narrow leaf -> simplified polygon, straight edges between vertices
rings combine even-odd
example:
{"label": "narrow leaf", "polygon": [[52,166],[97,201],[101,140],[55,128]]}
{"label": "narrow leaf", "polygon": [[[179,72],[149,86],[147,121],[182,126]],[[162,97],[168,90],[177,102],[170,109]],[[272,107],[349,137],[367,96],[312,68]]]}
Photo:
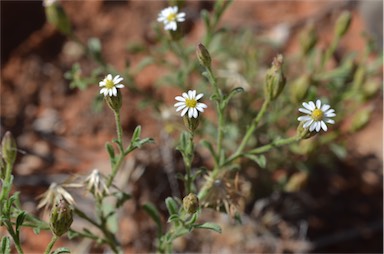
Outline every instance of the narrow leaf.
{"label": "narrow leaf", "polygon": [[70,253],[70,250],[68,248],[62,247],[57,249],[52,253],[55,254]]}
{"label": "narrow leaf", "polygon": [[2,236],[1,243],[1,250],[0,252],[6,254],[10,254],[11,250],[10,244],[10,240],[9,237],[5,236],[3,238]]}
{"label": "narrow leaf", "polygon": [[143,207],[144,211],[152,218],[157,225],[158,229],[158,234],[161,235],[162,233],[162,226],[161,221],[160,214],[156,207],[151,203],[147,203],[143,205]]}
{"label": "narrow leaf", "polygon": [[209,229],[219,233],[223,232],[222,231],[220,226],[216,224],[207,222],[208,223],[200,224],[196,224],[195,223],[194,228],[206,229]]}
{"label": "narrow leaf", "polygon": [[165,201],[168,211],[170,215],[178,214],[178,206],[175,200],[171,197],[167,197]]}

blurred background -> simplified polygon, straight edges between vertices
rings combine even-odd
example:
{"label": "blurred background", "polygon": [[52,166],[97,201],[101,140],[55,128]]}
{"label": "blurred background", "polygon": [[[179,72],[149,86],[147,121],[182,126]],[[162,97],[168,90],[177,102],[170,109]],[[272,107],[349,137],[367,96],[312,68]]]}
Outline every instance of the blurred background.
{"label": "blurred background", "polygon": [[[80,63],[85,76],[98,66],[85,57],[84,53],[69,39],[47,23],[42,1],[5,1],[1,0],[1,137],[8,130],[12,132],[21,151],[14,171],[16,191],[21,191],[21,198],[26,210],[39,216],[36,197],[47,189],[51,182],[63,182],[69,174],[86,174],[94,168],[109,168],[109,162],[103,144],[114,137],[113,115],[106,109],[93,111],[94,98],[98,91],[97,83],[84,90],[70,88],[68,80],[63,77],[75,63]],[[296,193],[270,192],[247,204],[244,216],[244,225],[238,225],[225,216],[212,215],[218,223],[223,224],[223,234],[194,235],[175,244],[176,251],[215,252],[250,252],[257,253],[304,252],[383,253],[383,194],[382,190],[383,132],[383,109],[382,90],[380,89],[368,104],[373,108],[370,120],[362,130],[347,138],[348,156],[332,169],[318,168],[318,173],[309,180],[309,185]],[[327,47],[336,18],[344,10],[349,10],[353,17],[350,29],[340,43],[337,54],[353,51],[361,55],[366,42],[363,35],[370,35],[377,47],[371,58],[381,56],[383,51],[383,1],[240,1],[233,3],[224,15],[221,25],[236,30],[248,28],[258,36],[269,41],[275,52],[288,54],[300,51],[299,33],[309,21],[316,23],[320,47]],[[150,46],[156,43],[152,29],[159,11],[168,5],[164,1],[62,1],[62,5],[69,17],[78,39],[85,42],[92,37],[100,38],[103,57],[118,70],[123,71],[128,62],[133,65],[141,60],[144,56],[131,53],[127,48],[131,42]],[[143,169],[129,189],[135,197],[133,203],[124,208],[129,215],[122,222],[124,235],[122,241],[128,253],[153,251],[154,226],[146,221],[150,219],[138,210],[141,202],[148,199],[162,207],[164,198],[171,194],[158,144],[134,153],[127,163],[128,167]],[[133,96],[133,91],[122,91],[128,99],[122,117],[124,132],[128,135],[139,124],[143,126],[143,136],[160,140],[158,118],[150,107],[142,109],[138,106],[143,98]],[[135,76],[134,85],[144,92],[161,98],[166,102],[172,103],[177,89],[156,90],[155,82],[165,71],[151,64]],[[212,10],[213,1],[187,1],[184,11],[189,15],[189,25],[186,42],[197,45],[202,35],[203,27],[199,14],[202,9]],[[49,233],[42,232],[39,237],[26,230],[23,241],[26,253],[41,252],[49,239]],[[93,251],[103,251],[94,247]],[[382,73],[379,81],[382,85]],[[74,243],[62,241],[69,245]],[[278,223],[270,222],[276,219]]]}

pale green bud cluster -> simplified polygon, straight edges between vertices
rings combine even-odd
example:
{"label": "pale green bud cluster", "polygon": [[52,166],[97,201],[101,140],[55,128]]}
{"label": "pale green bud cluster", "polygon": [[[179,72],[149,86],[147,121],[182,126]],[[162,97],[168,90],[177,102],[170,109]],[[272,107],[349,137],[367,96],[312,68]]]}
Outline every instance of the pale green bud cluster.
{"label": "pale green bud cluster", "polygon": [[265,95],[270,101],[274,100],[279,96],[283,89],[286,83],[286,79],[283,72],[282,67],[283,61],[283,57],[280,53],[278,56],[274,58],[271,68],[267,71],[265,85]]}
{"label": "pale green bud cluster", "polygon": [[122,96],[120,91],[118,89],[116,96],[106,96],[104,97],[107,104],[111,109],[113,111],[117,113],[120,111],[122,104]]}
{"label": "pale green bud cluster", "polygon": [[52,211],[50,219],[50,226],[51,230],[55,235],[59,237],[68,231],[73,221],[73,211],[69,204],[65,199],[61,198],[54,206],[52,209]]}
{"label": "pale green bud cluster", "polygon": [[340,38],[341,37],[345,35],[345,34],[348,30],[351,23],[352,17],[350,12],[346,11],[344,11],[337,20],[336,22],[335,29],[335,35]]}
{"label": "pale green bud cluster", "polygon": [[1,150],[2,156],[6,163],[13,165],[16,159],[17,152],[17,148],[16,143],[11,133],[12,132],[7,131],[4,136],[1,144],[2,148]]}
{"label": "pale green bud cluster", "polygon": [[57,1],[50,1],[54,3],[49,4],[45,4],[45,12],[47,20],[47,21],[64,34],[67,35],[71,34],[72,30],[71,25],[69,19],[60,3]]}
{"label": "pale green bud cluster", "polygon": [[207,68],[210,68],[211,66],[211,58],[210,54],[204,45],[200,43],[197,47],[196,50],[196,54],[199,61],[201,65]]}
{"label": "pale green bud cluster", "polygon": [[183,200],[183,206],[184,210],[188,212],[189,214],[193,214],[194,213],[198,210],[199,206],[199,200],[197,196],[195,194],[191,193],[184,197]]}

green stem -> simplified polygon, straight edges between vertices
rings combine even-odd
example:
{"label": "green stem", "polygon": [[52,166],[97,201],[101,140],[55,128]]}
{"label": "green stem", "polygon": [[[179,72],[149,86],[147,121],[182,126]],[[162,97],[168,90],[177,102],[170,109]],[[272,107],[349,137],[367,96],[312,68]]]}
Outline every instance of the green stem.
{"label": "green stem", "polygon": [[107,185],[108,189],[111,186],[114,179],[124,159],[125,155],[123,145],[122,133],[123,134],[120,116],[120,113],[118,112],[114,112],[115,120],[116,124],[117,140],[118,147],[120,152],[117,162],[113,165],[112,170],[112,172],[108,180]]}
{"label": "green stem", "polygon": [[329,60],[334,53],[340,40],[340,37],[336,36],[332,41],[331,45],[329,46],[327,51],[325,53],[323,58],[322,59],[321,63],[320,70],[323,70],[325,66],[325,65]]}
{"label": "green stem", "polygon": [[51,240],[48,245],[44,253],[45,254],[49,254],[51,251],[54,245],[58,239],[59,238],[55,235],[53,235]]}
{"label": "green stem", "polygon": [[6,200],[9,195],[10,190],[12,185],[11,180],[12,164],[11,164],[7,162],[6,165],[6,170],[5,177],[3,183],[2,191],[1,195],[0,200]]}
{"label": "green stem", "polygon": [[192,163],[194,155],[194,145],[193,141],[194,137],[194,133],[192,132],[190,132],[189,139],[190,137],[189,144],[187,158],[185,158],[186,176],[186,183],[185,185],[186,191],[185,195],[188,195],[192,190],[192,178],[191,173]]}
{"label": "green stem", "polygon": [[263,102],[263,104],[260,110],[257,115],[253,120],[251,124],[241,142],[238,148],[234,154],[229,158],[238,157],[242,152],[256,128],[264,114],[265,114],[267,108],[271,100],[267,99]]}

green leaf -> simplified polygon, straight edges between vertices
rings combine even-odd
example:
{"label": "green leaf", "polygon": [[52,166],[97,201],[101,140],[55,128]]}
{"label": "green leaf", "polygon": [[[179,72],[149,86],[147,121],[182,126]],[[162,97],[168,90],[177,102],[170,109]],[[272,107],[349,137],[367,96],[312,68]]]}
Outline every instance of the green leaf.
{"label": "green leaf", "polygon": [[256,155],[258,156],[251,154],[245,154],[245,156],[258,164],[261,168],[265,168],[266,166],[266,157],[263,155]]}
{"label": "green leaf", "polygon": [[131,198],[131,195],[127,193],[120,191],[113,194],[115,195],[113,196],[117,197],[116,206],[115,204],[116,208],[120,208],[125,202]]}
{"label": "green leaf", "polygon": [[115,158],[115,154],[113,146],[109,143],[106,143],[106,149],[108,153],[110,158],[112,159]]}
{"label": "green leaf", "polygon": [[153,219],[156,224],[158,228],[158,235],[161,235],[162,233],[162,226],[161,221],[160,214],[156,207],[151,203],[147,203],[143,205],[143,207],[144,211]]}
{"label": "green leaf", "polygon": [[135,140],[133,141],[140,139],[141,131],[141,127],[139,124],[135,129],[132,136],[132,140]]}
{"label": "green leaf", "polygon": [[244,92],[244,89],[242,87],[238,87],[236,88],[235,88],[231,91],[229,95],[225,97],[223,103],[222,107],[225,107],[233,96],[240,93]]}
{"label": "green leaf", "polygon": [[167,208],[170,215],[178,214],[178,206],[175,200],[171,197],[167,197],[165,201],[166,205]]}
{"label": "green leaf", "polygon": [[36,235],[39,235],[41,230],[41,228],[39,227],[35,227],[34,226],[33,231]]}
{"label": "green leaf", "polygon": [[173,214],[168,218],[168,222],[180,221],[180,216],[177,214]]}
{"label": "green leaf", "polygon": [[70,250],[68,248],[62,247],[57,249],[52,253],[55,254],[70,253]]}
{"label": "green leaf", "polygon": [[10,242],[10,238],[6,236],[4,236],[3,238],[2,236],[1,243],[1,249],[0,253],[6,254],[10,254],[11,250]]}
{"label": "green leaf", "polygon": [[18,236],[20,228],[21,227],[23,223],[26,216],[26,212],[24,211],[23,211],[17,216],[16,223],[16,232]]}
{"label": "green leaf", "polygon": [[213,147],[211,143],[205,140],[201,141],[202,145],[208,149],[215,160],[217,163],[218,161],[218,159],[216,155]]}
{"label": "green leaf", "polygon": [[208,223],[201,224],[197,224],[193,225],[194,228],[207,229],[209,229],[219,233],[223,232],[222,231],[220,226],[216,224],[207,222]]}

